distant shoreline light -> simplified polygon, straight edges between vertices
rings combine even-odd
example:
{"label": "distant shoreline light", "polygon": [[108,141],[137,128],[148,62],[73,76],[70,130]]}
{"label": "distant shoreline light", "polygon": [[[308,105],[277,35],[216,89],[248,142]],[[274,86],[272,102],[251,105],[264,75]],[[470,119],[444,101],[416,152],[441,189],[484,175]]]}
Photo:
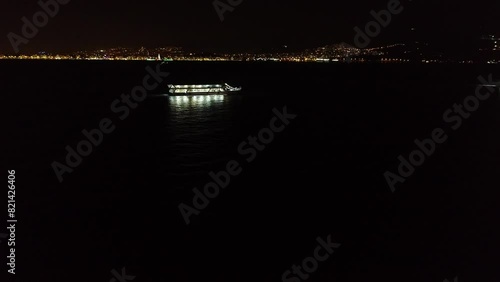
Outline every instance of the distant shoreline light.
{"label": "distant shoreline light", "polygon": [[[354,59],[350,58],[336,58],[326,59],[322,57],[314,58],[263,58],[257,57],[255,58],[247,59],[225,58],[178,58],[166,60],[162,62],[245,62],[250,62],[303,63],[315,63],[322,64],[329,63],[333,64],[352,63],[407,63],[430,64],[450,63],[469,64],[500,64],[500,61],[490,60],[486,62],[469,60],[438,60],[432,59],[428,60],[424,59],[418,60],[403,59],[397,58],[387,58],[383,57],[369,60],[362,58],[358,58]],[[159,62],[159,60],[154,58],[77,58],[66,56],[0,56],[0,60],[36,60],[59,61],[138,61]]]}

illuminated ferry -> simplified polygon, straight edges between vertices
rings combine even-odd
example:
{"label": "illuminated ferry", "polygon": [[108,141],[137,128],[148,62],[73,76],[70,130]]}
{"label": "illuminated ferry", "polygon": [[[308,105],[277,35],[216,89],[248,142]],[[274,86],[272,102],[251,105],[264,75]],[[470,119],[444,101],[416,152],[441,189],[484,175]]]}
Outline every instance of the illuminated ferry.
{"label": "illuminated ferry", "polygon": [[225,83],[223,84],[196,85],[174,85],[172,84],[168,85],[169,91],[169,96],[180,96],[203,95],[224,95],[241,91],[242,87],[233,87]]}

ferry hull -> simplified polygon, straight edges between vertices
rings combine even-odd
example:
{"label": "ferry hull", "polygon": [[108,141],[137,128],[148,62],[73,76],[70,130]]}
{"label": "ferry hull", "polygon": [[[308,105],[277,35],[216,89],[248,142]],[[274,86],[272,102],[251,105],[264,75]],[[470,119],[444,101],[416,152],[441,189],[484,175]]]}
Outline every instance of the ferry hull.
{"label": "ferry hull", "polygon": [[237,93],[241,91],[241,87],[233,87],[227,84],[217,84],[215,85],[169,85],[169,96],[189,96],[212,95],[225,95]]}

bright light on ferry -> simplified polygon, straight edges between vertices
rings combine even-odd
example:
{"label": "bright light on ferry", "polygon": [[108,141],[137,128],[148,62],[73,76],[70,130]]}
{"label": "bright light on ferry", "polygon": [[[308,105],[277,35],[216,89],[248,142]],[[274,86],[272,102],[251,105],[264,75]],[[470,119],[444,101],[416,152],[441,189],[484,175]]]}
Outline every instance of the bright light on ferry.
{"label": "bright light on ferry", "polygon": [[225,95],[194,95],[192,96],[170,96],[170,101],[173,105],[180,106],[190,105],[191,106],[199,106],[203,107],[212,105],[215,103],[219,103],[225,100]]}

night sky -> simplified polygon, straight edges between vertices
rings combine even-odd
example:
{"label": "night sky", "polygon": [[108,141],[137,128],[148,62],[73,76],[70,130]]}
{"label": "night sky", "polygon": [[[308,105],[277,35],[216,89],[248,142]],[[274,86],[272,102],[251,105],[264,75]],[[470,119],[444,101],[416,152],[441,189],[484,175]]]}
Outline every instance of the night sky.
{"label": "night sky", "polygon": [[[315,47],[344,41],[352,44],[355,26],[364,27],[372,18],[369,11],[387,8],[387,0],[342,1],[323,0],[309,1],[287,0],[270,1],[266,0],[245,0],[231,12],[225,13],[225,20],[221,22],[210,0],[197,1],[145,0],[140,1],[94,0],[72,0],[66,5],[62,5],[59,13],[26,45],[22,45],[21,52],[51,51],[60,52],[117,47],[140,47],[179,46],[199,51],[259,51],[287,45],[291,48],[302,48]],[[483,34],[500,32],[499,2],[491,0],[467,1],[407,1],[400,1],[404,8],[401,14],[394,16],[389,26],[372,42],[373,46],[388,43],[396,43],[410,39],[409,28],[416,28],[418,38],[451,46],[461,45]],[[19,34],[23,23],[19,20],[24,16],[31,18],[40,8],[36,1],[4,0],[0,16],[2,38],[0,48],[0,53],[12,53],[7,35],[10,31]]]}

